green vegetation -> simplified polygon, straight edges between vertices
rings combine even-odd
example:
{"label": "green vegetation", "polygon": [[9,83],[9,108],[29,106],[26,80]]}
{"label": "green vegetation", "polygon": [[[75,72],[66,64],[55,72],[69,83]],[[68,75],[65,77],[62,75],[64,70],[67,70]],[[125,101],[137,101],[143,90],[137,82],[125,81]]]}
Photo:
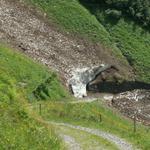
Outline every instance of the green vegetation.
{"label": "green vegetation", "polygon": [[31,4],[33,4],[44,10],[44,12],[46,12],[49,18],[53,19],[56,23],[61,25],[64,29],[68,29],[70,31],[74,33],[79,33],[87,36],[93,39],[94,40],[99,40],[103,41],[107,43],[110,43],[110,37],[108,33],[103,26],[99,24],[99,23],[94,16],[93,16],[76,0],[71,1],[69,0],[49,0],[45,1],[39,0],[25,0],[33,3]]}
{"label": "green vegetation", "polygon": [[[148,128],[138,125],[138,131],[133,134],[133,125],[131,121],[119,115],[100,102],[73,104],[66,102],[71,98],[60,83],[56,74],[47,70],[47,69],[14,50],[14,51],[4,45],[0,45],[0,148],[5,149],[15,149],[13,150],[28,149],[51,149],[56,150],[65,148],[64,147],[53,131],[55,127],[44,124],[37,114],[39,113],[39,104],[37,100],[42,104],[42,115],[43,119],[52,121],[65,122],[77,125],[81,125],[87,127],[96,128],[113,133],[133,143],[140,148],[144,150],[148,150],[150,146],[150,132]],[[48,16],[52,20],[60,26],[63,30],[83,36],[95,42],[101,42],[105,46],[112,48],[113,52],[123,61],[126,61],[122,55],[123,54],[134,68],[136,72],[138,80],[150,83],[150,77],[149,73],[150,67],[150,33],[138,25],[129,17],[124,15],[125,12],[120,10],[116,4],[122,4],[122,2],[126,2],[129,0],[120,0],[114,1],[108,0],[102,2],[108,2],[101,6],[94,3],[84,3],[85,5],[94,15],[91,14],[85,7],[80,4],[78,0],[45,0],[25,0],[33,4],[44,11]],[[146,11],[148,16],[150,10],[144,10],[143,7],[146,4],[139,0],[139,6],[131,4],[131,9],[135,19],[142,19],[142,24],[149,26],[149,15],[147,18],[142,14]],[[74,130],[65,129],[61,127],[59,130],[65,133],[69,133],[82,142],[76,134]],[[115,146],[102,139],[98,139],[108,148],[115,149]],[[36,113],[34,114],[29,107],[29,100],[31,106]],[[135,9],[142,5],[142,8],[135,11]],[[87,135],[83,138],[87,139],[91,135]],[[102,115],[102,122],[100,119],[100,115]],[[91,137],[96,140],[97,140],[97,137]],[[112,9],[108,9],[108,5]],[[92,138],[88,141],[91,142]]]}
{"label": "green vegetation", "polygon": [[14,104],[1,103],[0,101],[0,149],[3,150],[9,149],[14,150],[25,150],[30,149],[34,150],[41,149],[49,150],[50,149],[56,150],[60,149],[61,146],[60,141],[55,135],[53,131],[54,129],[50,127],[48,128],[44,128],[42,124],[36,121],[30,116],[28,114],[24,107],[25,107],[21,101],[22,101],[21,97],[19,100],[14,100],[16,101],[12,103]]}
{"label": "green vegetation", "polygon": [[[76,125],[79,125],[87,127],[96,128],[113,133],[133,143],[141,148],[141,149],[146,150],[150,147],[150,132],[148,128],[141,126],[143,125],[138,125],[138,128],[136,133],[133,132],[133,123],[125,118],[119,115],[118,116],[118,112],[113,111],[105,105],[100,101],[96,101],[98,102],[88,103],[84,103],[72,104],[68,103],[50,102],[42,103],[42,117],[46,120],[54,121],[59,122],[64,122]],[[36,104],[35,102],[34,109],[34,110],[38,112],[39,111],[37,102]],[[100,122],[100,113],[102,116],[102,122]]]}
{"label": "green vegetation", "polygon": [[150,83],[150,71],[149,73],[150,67],[150,54],[149,56],[150,50],[150,42],[149,44],[150,38],[150,32],[145,29],[141,27],[128,17],[122,17],[118,19],[117,20],[112,17],[109,17],[107,13],[107,8],[101,6],[96,4],[90,3],[83,4],[96,16],[100,23],[104,25],[106,30],[110,33],[112,40],[121,51],[123,55],[127,58],[128,62],[134,67],[135,72],[137,76],[136,78],[137,80],[145,82]]}
{"label": "green vegetation", "polygon": [[114,41],[120,49],[122,52],[125,57],[126,55],[126,57],[128,61],[134,68],[136,72],[137,76],[136,80],[143,81],[149,83],[150,83],[150,42],[150,33],[146,31],[137,25],[136,26],[133,22],[122,19],[114,26],[109,28],[110,27],[108,27]]}
{"label": "green vegetation", "polygon": [[[16,52],[9,49],[4,46],[0,45],[0,149],[10,149],[14,150],[29,149],[35,150],[40,149],[60,149],[61,145],[59,140],[52,131],[54,129],[50,127],[43,127],[43,125],[34,119],[35,117],[30,112],[27,108],[28,102],[26,98],[30,92],[30,95],[34,89],[40,84],[50,77],[52,73],[48,72],[45,68],[35,63],[26,57]],[[57,85],[58,89],[64,91],[61,87],[59,82],[57,81]],[[50,79],[56,81],[56,78]],[[58,91],[56,90],[57,94],[59,95]],[[55,88],[52,89],[55,90]]]}
{"label": "green vegetation", "polygon": [[63,86],[60,83],[60,82],[57,77],[55,73],[52,73],[48,79],[43,83],[40,84],[33,92],[33,93],[36,98],[36,99],[41,100],[52,100],[50,101],[55,100],[55,101],[58,100],[64,101],[72,98],[71,97],[71,96],[68,95],[67,91],[65,91]]}
{"label": "green vegetation", "polygon": [[[21,92],[23,92],[25,96],[29,98],[31,101],[35,99],[34,96],[35,94],[35,97],[43,100],[47,99],[56,100],[62,100],[62,98],[66,98],[69,97],[63,86],[60,83],[58,79],[56,74],[49,71],[45,68],[37,63],[33,63],[33,61],[24,56],[5,47],[0,45],[0,80],[2,83],[1,87],[2,91],[1,93],[0,91],[0,96],[3,97],[4,93],[4,87],[7,86],[8,82],[9,81],[13,87]],[[11,88],[6,91],[5,89],[5,94],[7,91],[7,95],[9,95],[8,91],[9,92],[14,92],[10,90],[13,88],[9,87]],[[11,99],[8,96],[7,99]],[[38,94],[35,92],[38,91]],[[50,91],[52,92],[47,92]]]}
{"label": "green vegetation", "polygon": [[128,17],[133,17],[131,18],[138,22],[139,22],[144,26],[149,27],[150,25],[150,1],[148,0],[100,0],[102,1],[94,0],[80,0],[81,2],[92,3],[98,4],[99,6],[104,8],[105,7],[107,13],[109,10],[109,14],[108,12],[107,15],[113,17],[113,19],[118,19],[123,16],[127,16],[128,14]]}

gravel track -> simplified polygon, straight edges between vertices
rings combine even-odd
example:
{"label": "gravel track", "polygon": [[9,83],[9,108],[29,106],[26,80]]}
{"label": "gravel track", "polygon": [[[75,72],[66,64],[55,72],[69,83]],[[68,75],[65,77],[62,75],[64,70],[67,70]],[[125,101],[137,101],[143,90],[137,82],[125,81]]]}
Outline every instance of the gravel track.
{"label": "gravel track", "polygon": [[62,134],[58,135],[60,136],[68,147],[69,150],[82,150],[80,146],[75,140],[73,137],[66,135]]}
{"label": "gravel track", "polygon": [[87,132],[91,134],[96,135],[105,139],[115,144],[116,144],[117,147],[121,150],[134,150],[133,146],[129,143],[123,139],[118,137],[118,136],[111,134],[107,132],[101,131],[97,129],[88,128],[80,126],[71,125],[66,123],[62,123],[48,122],[59,126],[63,126],[79,130]]}

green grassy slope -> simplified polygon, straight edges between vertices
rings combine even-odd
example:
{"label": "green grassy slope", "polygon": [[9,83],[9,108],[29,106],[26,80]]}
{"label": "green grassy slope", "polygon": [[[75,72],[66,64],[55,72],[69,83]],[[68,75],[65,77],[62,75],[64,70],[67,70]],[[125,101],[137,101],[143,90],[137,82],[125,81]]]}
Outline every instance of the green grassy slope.
{"label": "green grassy slope", "polygon": [[[65,99],[68,95],[59,81],[56,74],[49,71],[45,68],[39,64],[35,63],[30,59],[26,57],[11,50],[5,47],[0,45],[0,69],[1,79],[4,83],[3,82],[4,87],[6,83],[7,86],[7,81],[5,81],[6,79],[11,82],[12,80],[13,84],[12,86],[14,86],[20,92],[24,92],[25,96],[30,98],[30,100],[33,100],[34,98],[32,93],[34,93],[38,98],[42,99],[61,100],[63,96]],[[3,94],[3,90],[2,92],[1,96],[1,98]]]}
{"label": "green grassy slope", "polygon": [[95,16],[101,25],[102,24],[105,28],[105,29],[110,35],[112,41],[127,59],[130,64],[134,68],[136,75],[136,79],[140,81],[150,83],[150,35],[149,31],[141,27],[135,22],[130,18],[126,17],[125,16],[118,20],[116,18],[110,17],[105,13],[106,9],[102,7],[95,4],[90,3],[86,2],[88,3],[83,3],[84,6],[95,15]]}
{"label": "green grassy slope", "polygon": [[123,20],[120,20],[116,26],[111,28],[113,30],[110,30],[111,34],[112,35],[114,40],[118,45],[118,46],[122,52],[127,58],[130,63],[134,68],[137,74],[137,79],[142,81],[150,83],[150,33],[147,32],[140,28],[140,27],[136,25],[135,26],[133,22],[127,22],[122,19]]}
{"label": "green grassy slope", "polygon": [[[34,120],[34,116],[30,115],[30,111],[27,108],[28,102],[26,98],[28,94],[32,92],[35,88],[49,77],[52,73],[48,72],[45,68],[35,63],[26,57],[5,47],[5,46],[0,45],[0,149],[12,149],[16,150],[27,149],[37,150],[37,146],[40,149],[60,149],[61,145],[59,140],[52,131],[54,128],[44,128],[41,124]],[[53,80],[57,83],[57,87],[62,94],[64,91],[58,81],[56,82],[56,78],[51,78],[52,82]],[[57,93],[58,97],[60,96],[56,88],[56,92],[54,87],[52,83],[51,88],[53,89],[53,93]]]}
{"label": "green grassy slope", "polygon": [[98,20],[104,25],[106,29],[110,34],[112,39],[116,45],[121,51],[123,55],[127,58],[128,62],[134,67],[137,77],[137,80],[146,82],[150,83],[150,35],[149,31],[145,30],[130,19],[125,17],[126,18],[121,18],[121,19],[115,22],[114,21],[113,19],[108,18],[105,14],[103,9],[100,11],[98,11],[94,10],[95,16],[96,14]]}
{"label": "green grassy slope", "polygon": [[42,149],[48,150],[51,149],[56,150],[61,149],[62,145],[61,147],[60,141],[55,135],[53,131],[52,132],[53,128],[44,128],[42,124],[39,123],[32,118],[32,116],[29,116],[27,112],[24,108],[24,105],[18,101],[22,99],[19,99],[17,102],[17,100],[10,105],[11,104],[2,104],[0,101],[0,149],[3,150],[9,149],[14,150],[29,150],[27,149],[37,150],[37,148]]}
{"label": "green grassy slope", "polygon": [[110,38],[109,34],[102,25],[100,25],[94,16],[92,16],[82,5],[81,6],[77,0],[71,0],[73,1],[67,0],[49,0],[45,1],[39,0],[25,0],[31,2],[40,8],[41,8],[47,13],[48,17],[52,19],[64,29],[66,29],[74,33],[79,33],[85,35],[94,40],[100,40],[105,42],[108,43],[110,42],[109,38]]}

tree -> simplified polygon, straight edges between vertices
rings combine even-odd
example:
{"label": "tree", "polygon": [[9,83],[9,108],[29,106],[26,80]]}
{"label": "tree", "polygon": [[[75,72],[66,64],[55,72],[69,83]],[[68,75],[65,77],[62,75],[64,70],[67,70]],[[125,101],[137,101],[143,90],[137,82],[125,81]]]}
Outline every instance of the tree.
{"label": "tree", "polygon": [[[119,18],[123,16],[121,15],[125,15],[127,14],[135,20],[139,22],[145,26],[149,26],[150,24],[150,0],[79,0],[89,3],[95,3],[99,4],[99,7],[101,7],[105,6],[106,10],[106,14],[110,16],[115,18]],[[101,5],[102,4],[104,5]]]}

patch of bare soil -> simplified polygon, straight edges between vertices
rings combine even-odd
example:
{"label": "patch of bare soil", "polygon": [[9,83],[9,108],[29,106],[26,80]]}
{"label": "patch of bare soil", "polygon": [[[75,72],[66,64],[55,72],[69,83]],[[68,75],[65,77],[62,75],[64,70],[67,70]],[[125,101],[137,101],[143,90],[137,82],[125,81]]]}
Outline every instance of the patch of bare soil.
{"label": "patch of bare soil", "polygon": [[110,50],[106,49],[99,44],[93,44],[88,41],[81,39],[73,38],[73,36],[61,33],[61,32],[54,28],[54,26],[49,23],[44,18],[44,14],[40,13],[32,8],[25,5],[22,2],[14,0],[15,1],[9,0],[0,0],[0,42],[4,42],[9,43],[26,54],[31,57],[35,60],[38,61],[52,69],[59,72],[64,78],[66,80],[71,77],[70,71],[76,68],[90,67],[94,65],[107,64],[111,64],[115,65],[120,69],[120,73],[127,76],[131,74],[131,70],[130,66],[122,63],[115,58]]}
{"label": "patch of bare soil", "polygon": [[146,125],[150,125],[150,90],[133,90],[135,91],[126,92],[119,94],[118,94],[113,98],[112,105],[115,107],[122,113],[128,117],[132,118],[133,120],[135,114],[136,116],[136,120]]}

